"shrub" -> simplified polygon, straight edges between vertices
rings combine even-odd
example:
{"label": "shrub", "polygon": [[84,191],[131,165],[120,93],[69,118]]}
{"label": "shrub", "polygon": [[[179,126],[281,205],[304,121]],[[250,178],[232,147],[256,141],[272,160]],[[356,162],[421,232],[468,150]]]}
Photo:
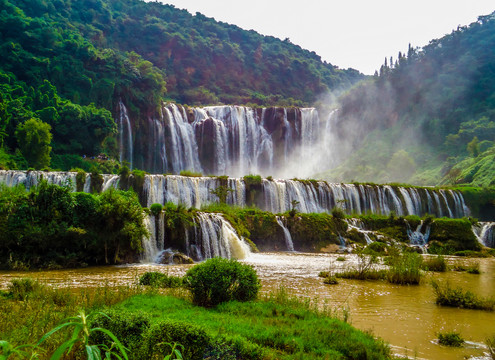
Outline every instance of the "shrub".
{"label": "shrub", "polygon": [[158,203],[155,203],[151,205],[150,208],[151,213],[155,216],[158,216],[161,212],[163,208],[163,206],[162,205]]}
{"label": "shrub", "polygon": [[342,262],[347,260],[346,259],[344,256],[341,256],[337,257],[336,261]]}
{"label": "shrub", "polygon": [[[116,336],[121,342],[125,346],[129,349],[131,354],[136,353],[140,346],[143,339],[143,334],[150,328],[150,316],[146,314],[138,312],[136,313],[130,312],[120,309],[109,309],[105,314],[99,313],[91,320],[90,325],[91,328],[103,328],[108,330]],[[91,334],[89,341],[95,344],[103,344],[109,347],[111,346],[113,341],[108,335],[103,332],[96,332]]]}
{"label": "shrub", "polygon": [[469,265],[455,264],[454,264],[452,268],[453,271],[465,271],[470,274],[480,274],[481,272],[480,273],[479,263],[477,262]]}
{"label": "shrub", "polygon": [[444,257],[445,256],[440,255],[439,256],[431,257],[428,258],[423,261],[422,268],[423,270],[437,272],[445,272],[447,269],[447,263]]}
{"label": "shrub", "polygon": [[158,272],[145,272],[139,279],[139,285],[147,285],[155,287],[170,288],[174,288],[179,287],[183,285],[183,279],[180,277],[170,276],[166,274]]}
{"label": "shrub", "polygon": [[206,349],[212,341],[203,328],[193,324],[169,320],[165,320],[153,326],[145,332],[138,358],[143,359],[156,359],[161,358],[170,353],[170,344],[175,343],[180,344],[183,348],[182,354],[185,359],[191,360],[202,359]]}
{"label": "shrub", "polygon": [[371,243],[364,249],[365,253],[369,253],[371,251],[377,254],[381,254],[382,255],[386,253],[387,251],[387,246],[385,243],[376,241]]}
{"label": "shrub", "polygon": [[495,301],[492,299],[487,299],[479,297],[470,291],[464,291],[461,287],[452,288],[449,283],[442,285],[434,280],[431,282],[436,296],[436,302],[438,305],[471,309],[475,309],[493,311],[495,307]]}
{"label": "shrub", "polygon": [[323,283],[326,284],[330,285],[334,285],[338,284],[338,281],[335,275],[329,275],[324,279]]}
{"label": "shrub", "polygon": [[256,272],[251,266],[239,263],[235,260],[231,260],[220,258],[213,258],[188,270],[184,279],[185,286],[191,291],[194,303],[198,305],[208,307],[217,305],[223,302],[234,300],[241,301],[248,301],[256,298],[260,285]]}
{"label": "shrub", "polygon": [[438,332],[438,336],[439,344],[441,345],[455,347],[459,347],[464,343],[464,339],[461,337],[459,333],[452,331],[451,332],[439,333]]}
{"label": "shrub", "polygon": [[344,219],[346,215],[345,214],[344,210],[343,210],[339,207],[334,207],[331,212],[332,216],[337,219]]}
{"label": "shrub", "polygon": [[253,185],[259,185],[262,183],[262,179],[260,175],[247,175],[243,177],[246,186]]}

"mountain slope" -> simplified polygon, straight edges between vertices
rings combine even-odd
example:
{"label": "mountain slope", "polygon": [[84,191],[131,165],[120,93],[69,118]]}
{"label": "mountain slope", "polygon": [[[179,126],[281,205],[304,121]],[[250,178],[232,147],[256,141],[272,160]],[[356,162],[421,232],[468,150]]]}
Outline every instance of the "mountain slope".
{"label": "mountain slope", "polygon": [[467,167],[476,172],[472,166],[488,156],[493,156],[495,136],[495,14],[479,17],[478,21],[468,26],[461,27],[441,39],[434,40],[422,49],[409,48],[407,54],[399,54],[397,60],[386,61],[374,78],[356,87],[341,99],[341,109],[336,127],[338,144],[336,148],[343,154],[341,167],[326,175],[335,179],[383,182],[398,181],[429,185],[440,183],[473,183],[479,185],[491,185],[495,183],[494,172],[481,164],[477,168],[484,168],[485,173],[482,180],[476,174],[466,175]]}

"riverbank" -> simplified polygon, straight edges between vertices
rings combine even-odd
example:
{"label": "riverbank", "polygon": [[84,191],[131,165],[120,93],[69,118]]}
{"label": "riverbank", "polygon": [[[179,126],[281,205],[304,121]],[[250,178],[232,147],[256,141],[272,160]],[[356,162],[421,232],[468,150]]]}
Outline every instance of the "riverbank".
{"label": "riverbank", "polygon": [[[313,254],[284,252],[251,254],[249,258],[242,261],[254,266],[262,283],[261,296],[264,296],[284,285],[288,292],[308,301],[316,300],[321,304],[333,309],[340,316],[347,311],[349,324],[364,331],[369,330],[392,345],[393,353],[406,354],[411,358],[418,358],[435,360],[452,359],[462,359],[482,355],[485,350],[483,344],[487,338],[495,335],[495,312],[440,307],[435,304],[435,296],[428,278],[433,277],[440,281],[448,281],[454,286],[460,286],[475,293],[480,296],[489,297],[495,293],[495,285],[492,280],[495,273],[495,258],[472,259],[460,257],[445,257],[449,263],[461,263],[468,265],[478,261],[481,274],[475,275],[462,272],[428,273],[420,285],[408,286],[395,285],[380,281],[339,280],[339,284],[330,286],[324,284],[318,273],[332,268],[350,266],[356,262],[356,255]],[[73,292],[91,292],[106,282],[110,288],[117,287],[125,290],[132,284],[136,284],[139,276],[148,271],[158,271],[181,277],[192,265],[169,265],[136,264],[124,266],[110,266],[80,269],[47,271],[21,272],[0,272],[0,288],[5,289],[6,284],[13,278],[29,276],[59,287],[68,287]],[[467,347],[455,348],[444,347],[435,343],[437,332],[456,330],[469,342]],[[346,261],[337,261],[337,257],[344,257]]]}

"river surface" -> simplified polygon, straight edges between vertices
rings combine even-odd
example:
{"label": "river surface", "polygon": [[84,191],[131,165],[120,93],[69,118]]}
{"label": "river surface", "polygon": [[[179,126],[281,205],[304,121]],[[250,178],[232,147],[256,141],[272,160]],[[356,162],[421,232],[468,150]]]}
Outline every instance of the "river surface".
{"label": "river surface", "polygon": [[[295,253],[260,253],[252,255],[243,261],[255,267],[262,282],[262,292],[269,293],[282,285],[292,294],[313,299],[317,298],[321,306],[325,303],[335,309],[337,314],[343,314],[343,309],[348,309],[350,316],[349,320],[352,325],[363,330],[371,330],[374,335],[382,338],[390,344],[394,353],[407,355],[411,358],[430,359],[463,359],[473,356],[481,356],[486,350],[483,343],[487,337],[495,336],[495,312],[441,307],[436,305],[433,291],[429,281],[432,276],[440,281],[449,281],[452,285],[471,290],[480,296],[495,296],[495,259],[449,259],[449,262],[460,261],[465,264],[479,261],[481,274],[477,275],[450,271],[445,273],[427,273],[421,285],[401,286],[378,281],[339,280],[339,285],[325,285],[318,276],[319,271],[349,267],[356,263],[357,257],[353,255],[345,255],[346,261],[335,261],[339,255]],[[0,272],[0,288],[5,289],[11,278],[32,277],[55,286],[82,288],[94,287],[104,285],[115,286],[135,284],[140,274],[149,271],[158,271],[167,272],[171,275],[181,275],[193,265],[168,265],[134,264],[125,266],[95,267],[82,269],[29,272]],[[468,343],[461,348],[451,348],[438,345],[436,341],[438,331],[458,331]]]}

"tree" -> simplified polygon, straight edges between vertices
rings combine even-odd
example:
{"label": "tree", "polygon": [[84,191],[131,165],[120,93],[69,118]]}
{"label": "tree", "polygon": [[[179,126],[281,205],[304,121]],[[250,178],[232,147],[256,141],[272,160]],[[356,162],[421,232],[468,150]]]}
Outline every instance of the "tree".
{"label": "tree", "polygon": [[479,154],[479,141],[477,136],[474,136],[472,140],[472,141],[467,144],[467,150],[472,157],[477,157]]}
{"label": "tree", "polygon": [[45,123],[38,119],[34,118],[31,118],[24,123],[19,124],[15,132],[16,139],[23,155],[28,162],[29,166],[39,169],[49,166],[51,160],[50,156],[51,148],[50,144],[52,139],[51,128],[49,124]]}

